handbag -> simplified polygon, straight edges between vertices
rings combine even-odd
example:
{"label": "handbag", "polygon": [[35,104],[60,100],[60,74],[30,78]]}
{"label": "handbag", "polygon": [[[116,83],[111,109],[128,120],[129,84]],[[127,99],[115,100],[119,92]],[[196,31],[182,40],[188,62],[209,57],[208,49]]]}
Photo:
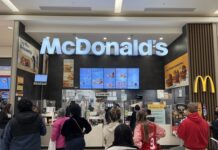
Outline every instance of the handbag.
{"label": "handbag", "polygon": [[56,150],[56,142],[51,140],[51,138],[49,142],[48,150]]}
{"label": "handbag", "polygon": [[82,134],[84,134],[82,129],[79,125],[77,121],[73,118],[72,118],[79,128]]}

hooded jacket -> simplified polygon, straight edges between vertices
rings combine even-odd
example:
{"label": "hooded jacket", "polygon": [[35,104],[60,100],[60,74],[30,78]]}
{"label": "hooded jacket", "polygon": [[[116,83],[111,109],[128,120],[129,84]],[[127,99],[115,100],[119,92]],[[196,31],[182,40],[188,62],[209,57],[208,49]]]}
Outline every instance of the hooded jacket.
{"label": "hooded jacket", "polygon": [[45,125],[42,120],[41,116],[38,115],[40,114],[33,112],[21,112],[17,114],[16,114],[13,119],[10,120],[5,129],[3,136],[3,145],[2,143],[3,148],[1,149],[6,150],[41,150],[40,134],[41,135],[45,135],[46,133],[46,129]]}
{"label": "hooded jacket", "polygon": [[111,146],[114,140],[114,134],[115,128],[121,123],[117,122],[111,122],[111,123],[105,126],[103,130],[104,144],[106,150],[109,146]]}
{"label": "hooded jacket", "polygon": [[189,149],[194,150],[203,150],[207,148],[209,135],[209,126],[207,122],[196,112],[194,113],[189,114],[186,119],[182,121],[183,122],[179,125],[177,133],[180,138],[184,141],[184,146]]}
{"label": "hooded jacket", "polygon": [[64,136],[61,135],[61,130],[65,121],[70,118],[67,117],[60,117],[56,119],[53,124],[52,127],[51,140],[56,142],[56,148],[65,148],[65,140]]}

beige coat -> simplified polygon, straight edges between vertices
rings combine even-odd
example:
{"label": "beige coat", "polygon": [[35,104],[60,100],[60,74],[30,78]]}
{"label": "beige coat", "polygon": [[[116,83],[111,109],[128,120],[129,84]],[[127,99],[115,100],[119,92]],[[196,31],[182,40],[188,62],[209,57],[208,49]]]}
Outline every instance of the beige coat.
{"label": "beige coat", "polygon": [[117,122],[113,122],[109,124],[104,127],[103,131],[104,143],[105,149],[106,149],[111,146],[114,140],[114,134],[115,128],[121,123]]}

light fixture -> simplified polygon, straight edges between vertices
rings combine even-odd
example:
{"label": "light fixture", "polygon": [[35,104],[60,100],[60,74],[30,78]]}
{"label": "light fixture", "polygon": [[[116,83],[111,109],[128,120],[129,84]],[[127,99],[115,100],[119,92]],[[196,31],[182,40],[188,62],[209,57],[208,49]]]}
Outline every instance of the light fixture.
{"label": "light fixture", "polygon": [[127,39],[127,40],[131,40],[131,36],[130,35]]}
{"label": "light fixture", "polygon": [[8,27],[9,30],[13,30],[13,27],[9,26]]}
{"label": "light fixture", "polygon": [[19,12],[18,8],[9,0],[1,0],[6,6],[14,12]]}
{"label": "light fixture", "polygon": [[115,0],[115,6],[114,13],[121,13],[122,8],[123,0]]}
{"label": "light fixture", "polygon": [[159,40],[163,40],[163,37],[160,37]]}
{"label": "light fixture", "polygon": [[103,37],[103,40],[106,41],[107,39],[107,37]]}
{"label": "light fixture", "polygon": [[218,14],[218,10],[217,9],[214,13],[214,14]]}
{"label": "light fixture", "polygon": [[76,35],[75,37],[76,41],[78,38]]}

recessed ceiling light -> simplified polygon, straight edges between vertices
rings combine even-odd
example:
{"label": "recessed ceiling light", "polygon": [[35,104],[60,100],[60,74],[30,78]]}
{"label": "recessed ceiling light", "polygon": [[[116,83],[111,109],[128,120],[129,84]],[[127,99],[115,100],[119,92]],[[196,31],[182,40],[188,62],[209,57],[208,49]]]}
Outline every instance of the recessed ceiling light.
{"label": "recessed ceiling light", "polygon": [[1,0],[6,6],[14,12],[19,12],[18,8],[9,0]]}
{"label": "recessed ceiling light", "polygon": [[157,46],[153,45],[153,49],[154,48]]}
{"label": "recessed ceiling light", "polygon": [[163,37],[160,37],[159,40],[163,40]]}
{"label": "recessed ceiling light", "polygon": [[76,41],[78,38],[76,35],[75,37]]}
{"label": "recessed ceiling light", "polygon": [[13,30],[13,27],[9,26],[8,27],[9,30]]}
{"label": "recessed ceiling light", "polygon": [[107,37],[104,37],[103,40],[106,41],[107,39]]}
{"label": "recessed ceiling light", "polygon": [[114,13],[121,13],[122,8],[123,0],[115,0],[115,6]]}
{"label": "recessed ceiling light", "polygon": [[214,13],[214,14],[218,14],[218,10],[217,9]]}
{"label": "recessed ceiling light", "polygon": [[131,36],[130,35],[127,39],[127,40],[131,40]]}

